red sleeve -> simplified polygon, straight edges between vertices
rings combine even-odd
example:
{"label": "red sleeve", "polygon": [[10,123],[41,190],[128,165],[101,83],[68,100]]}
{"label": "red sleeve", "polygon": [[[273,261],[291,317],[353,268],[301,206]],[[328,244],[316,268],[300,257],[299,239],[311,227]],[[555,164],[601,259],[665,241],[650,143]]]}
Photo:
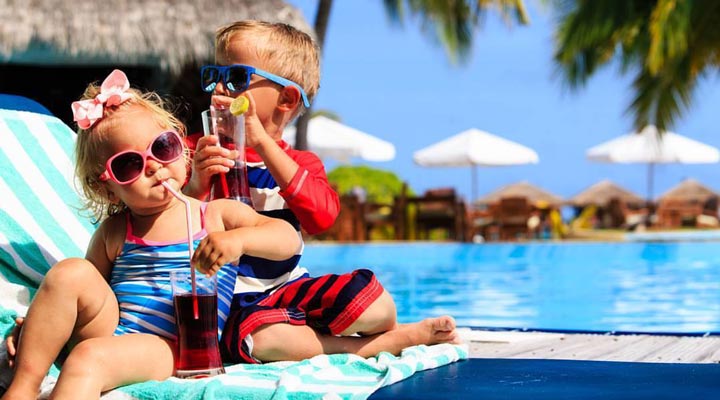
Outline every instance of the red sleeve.
{"label": "red sleeve", "polygon": [[[185,144],[188,149],[188,159],[191,160],[193,159],[198,140],[203,136],[203,132],[197,132],[195,133],[189,134],[184,137]],[[187,165],[187,172],[186,179],[183,186],[187,184],[190,180],[192,172],[192,162],[190,161]]]}
{"label": "red sleeve", "polygon": [[339,197],[329,183],[321,160],[313,153],[305,151],[287,150],[288,155],[299,165],[299,169],[286,189],[279,192],[290,208],[297,217],[303,229],[309,234],[317,234],[329,229],[334,223],[339,213]]}

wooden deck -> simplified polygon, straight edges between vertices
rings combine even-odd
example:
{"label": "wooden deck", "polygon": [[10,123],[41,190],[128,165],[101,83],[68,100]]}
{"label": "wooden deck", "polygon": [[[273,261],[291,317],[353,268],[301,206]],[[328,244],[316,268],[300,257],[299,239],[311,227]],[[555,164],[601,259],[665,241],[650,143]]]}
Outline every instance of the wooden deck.
{"label": "wooden deck", "polygon": [[581,334],[534,332],[496,331],[471,330],[461,327],[460,332],[462,339],[470,345],[470,358],[512,358],[535,359],[556,359],[674,363],[720,363],[720,336],[699,337],[695,336],[635,335]]}

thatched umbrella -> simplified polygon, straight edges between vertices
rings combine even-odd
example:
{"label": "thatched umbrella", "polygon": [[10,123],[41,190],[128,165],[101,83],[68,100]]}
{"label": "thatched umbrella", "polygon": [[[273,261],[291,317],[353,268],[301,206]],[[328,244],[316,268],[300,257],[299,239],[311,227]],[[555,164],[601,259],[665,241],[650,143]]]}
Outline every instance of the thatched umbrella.
{"label": "thatched umbrella", "polygon": [[568,203],[578,207],[582,207],[591,205],[606,206],[611,199],[616,198],[628,205],[640,206],[644,204],[645,200],[638,195],[624,188],[609,180],[605,179],[592,185],[568,200]]}
{"label": "thatched umbrella", "polygon": [[0,0],[0,61],[23,64],[62,65],[133,65],[158,66],[177,75],[185,65],[206,62],[213,59],[214,35],[217,28],[233,21],[244,19],[257,19],[287,23],[307,32],[312,31],[300,11],[281,0],[226,0],[220,1],[156,0],[73,1],[63,0]]}
{"label": "thatched umbrella", "polygon": [[676,201],[691,202],[704,203],[709,199],[713,197],[719,197],[720,195],[715,191],[702,184],[696,180],[689,178],[691,179],[686,179],[663,194],[658,200],[663,201],[671,200]]}
{"label": "thatched umbrella", "polygon": [[526,181],[524,181],[504,186],[477,200],[475,204],[490,204],[499,202],[501,198],[512,197],[526,197],[531,204],[545,203],[550,206],[560,206],[563,202],[562,198],[548,191],[538,187]]}

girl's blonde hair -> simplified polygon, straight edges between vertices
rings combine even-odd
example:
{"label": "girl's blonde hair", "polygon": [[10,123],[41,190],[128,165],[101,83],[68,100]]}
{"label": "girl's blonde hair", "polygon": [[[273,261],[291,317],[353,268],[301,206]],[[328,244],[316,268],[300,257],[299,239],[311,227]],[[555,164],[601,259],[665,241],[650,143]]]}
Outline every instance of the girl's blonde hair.
{"label": "girl's blonde hair", "polygon": [[[103,145],[115,127],[122,123],[123,119],[130,110],[140,107],[151,113],[155,121],[163,128],[177,131],[183,138],[185,134],[185,125],[168,110],[167,105],[159,95],[154,92],[142,92],[131,87],[125,92],[132,94],[131,98],[116,106],[103,105],[103,117],[86,129],[78,128],[75,150],[75,172],[80,189],[84,196],[83,207],[97,222],[126,210],[127,206],[123,202],[111,202],[106,187],[101,184],[99,177],[104,172],[106,160],[102,151]],[[101,87],[94,83],[87,87],[80,100],[94,99],[100,93]]]}

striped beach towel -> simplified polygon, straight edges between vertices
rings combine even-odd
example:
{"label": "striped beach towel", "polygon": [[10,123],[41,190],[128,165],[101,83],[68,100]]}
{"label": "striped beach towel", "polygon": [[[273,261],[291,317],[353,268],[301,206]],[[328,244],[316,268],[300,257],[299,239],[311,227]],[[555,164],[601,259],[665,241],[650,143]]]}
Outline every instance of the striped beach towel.
{"label": "striped beach towel", "polygon": [[423,345],[406,348],[398,358],[386,352],[370,359],[348,354],[322,355],[298,362],[278,362],[260,365],[240,364],[227,368],[227,374],[199,380],[182,380],[173,378],[160,382],[148,382],[127,386],[113,391],[128,394],[132,399],[173,400],[262,399],[365,399],[380,388],[403,380],[417,372],[442,366],[468,357],[468,349],[466,345],[441,344],[432,346]]}
{"label": "striped beach towel", "polygon": [[5,280],[35,289],[47,270],[57,261],[69,257],[83,257],[94,228],[87,217],[80,216],[79,210],[80,202],[74,183],[73,158],[75,133],[59,119],[53,116],[21,111],[0,109],[0,274]]}

